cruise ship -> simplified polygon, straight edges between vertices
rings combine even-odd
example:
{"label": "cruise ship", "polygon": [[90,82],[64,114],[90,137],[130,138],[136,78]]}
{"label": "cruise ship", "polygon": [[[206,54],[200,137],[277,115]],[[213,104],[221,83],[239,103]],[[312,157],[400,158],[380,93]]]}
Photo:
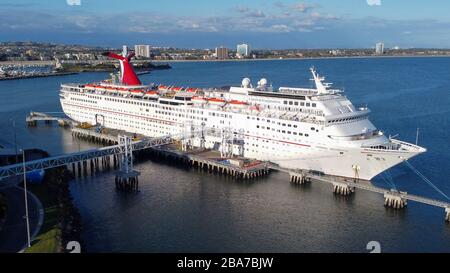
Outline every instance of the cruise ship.
{"label": "cruise ship", "polygon": [[226,156],[240,156],[273,162],[284,168],[310,170],[330,175],[368,180],[403,161],[426,151],[425,148],[385,136],[382,131],[377,129],[369,119],[370,110],[366,107],[355,107],[341,90],[332,88],[332,84],[325,82],[325,78],[319,75],[315,69],[311,68],[312,78],[316,88],[281,87],[276,89],[263,78],[253,85],[250,79],[244,78],[240,86],[225,88],[211,88],[179,87],[160,84],[143,84],[134,71],[130,61],[134,54],[121,55],[112,53],[104,54],[120,61],[120,73],[112,78],[96,83],[78,84],[61,84],[60,100],[63,111],[69,117],[78,122],[85,122],[153,137],[182,134],[189,127],[203,127],[212,128],[222,134],[210,134],[191,140],[190,146],[226,150]]}

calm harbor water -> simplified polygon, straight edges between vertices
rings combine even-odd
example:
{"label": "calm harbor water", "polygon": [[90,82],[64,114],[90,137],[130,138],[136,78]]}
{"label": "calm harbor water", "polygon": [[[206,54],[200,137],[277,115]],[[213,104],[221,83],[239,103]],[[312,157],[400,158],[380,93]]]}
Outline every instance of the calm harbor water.
{"label": "calm harbor water", "polygon": [[[76,204],[81,212],[84,228],[83,235],[88,251],[97,252],[365,252],[368,241],[379,241],[384,252],[450,252],[450,225],[445,223],[443,210],[410,202],[406,210],[396,211],[384,209],[382,196],[358,190],[354,196],[346,198],[332,195],[331,185],[315,183],[305,187],[296,187],[289,184],[287,175],[272,172],[268,177],[249,183],[237,182],[228,178],[175,167],[155,162],[144,162],[135,167],[141,171],[139,194],[117,193],[113,186],[114,176],[109,172],[71,182],[71,190]],[[405,141],[415,142],[416,127],[420,128],[419,144],[427,148],[428,152],[410,161],[417,168],[445,193],[450,194],[450,77],[450,58],[359,58],[355,59],[280,60],[273,61],[172,63],[173,69],[140,76],[143,81],[197,87],[238,85],[243,77],[250,77],[255,84],[263,76],[276,86],[311,86],[308,68],[313,65],[338,87],[345,89],[347,95],[355,105],[367,104],[372,111],[371,120],[380,129]],[[28,111],[60,112],[58,93],[60,83],[97,81],[107,77],[108,73],[85,73],[77,75],[0,82],[0,145],[13,147],[14,131],[11,120],[15,120],[19,147],[40,147],[54,155],[95,146],[72,138],[69,131],[55,126],[40,125],[34,128],[26,128],[24,120]],[[386,175],[374,178],[374,184],[388,187],[392,180],[399,189],[429,197],[444,199],[403,165],[391,169]]]}

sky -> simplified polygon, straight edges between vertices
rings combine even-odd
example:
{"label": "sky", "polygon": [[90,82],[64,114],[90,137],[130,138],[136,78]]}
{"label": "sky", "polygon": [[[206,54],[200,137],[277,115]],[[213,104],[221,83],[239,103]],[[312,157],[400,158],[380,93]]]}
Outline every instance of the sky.
{"label": "sky", "polygon": [[147,44],[154,46],[169,46],[183,48],[213,48],[220,45],[234,48],[237,43],[249,43],[253,48],[266,49],[295,48],[373,48],[376,42],[384,42],[387,48],[397,46],[404,48],[416,47],[439,48],[450,48],[450,0],[311,0],[307,1],[285,0],[105,0],[0,0],[0,41],[33,41],[118,47],[122,45]]}

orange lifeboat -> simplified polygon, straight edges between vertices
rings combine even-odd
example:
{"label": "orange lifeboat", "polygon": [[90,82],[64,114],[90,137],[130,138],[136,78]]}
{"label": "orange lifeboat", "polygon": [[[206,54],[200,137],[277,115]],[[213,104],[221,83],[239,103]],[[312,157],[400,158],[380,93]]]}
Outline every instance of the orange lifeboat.
{"label": "orange lifeboat", "polygon": [[235,100],[231,100],[230,102],[229,100],[229,105],[230,105],[237,108],[243,108],[247,107],[248,104],[246,102]]}
{"label": "orange lifeboat", "polygon": [[198,90],[198,88],[187,88],[186,91],[189,92],[196,93]]}
{"label": "orange lifeboat", "polygon": [[170,90],[175,91],[180,91],[184,88],[180,87],[174,87]]}
{"label": "orange lifeboat", "polygon": [[226,101],[224,99],[216,98],[211,98],[207,99],[210,104],[219,105],[223,105]]}
{"label": "orange lifeboat", "polygon": [[107,90],[108,91],[114,92],[118,90],[117,89],[113,87],[101,87]]}
{"label": "orange lifeboat", "polygon": [[208,100],[206,98],[197,96],[193,96],[195,97],[192,97],[191,101],[194,103],[199,104],[205,104]]}
{"label": "orange lifeboat", "polygon": [[135,89],[133,90],[129,90],[130,93],[132,93],[132,95],[138,95],[142,96],[144,94],[143,91],[144,90],[139,89]]}
{"label": "orange lifeboat", "polygon": [[168,87],[164,85],[162,85],[158,86],[158,89],[161,90],[167,90],[168,88]]}
{"label": "orange lifeboat", "polygon": [[147,91],[144,96],[147,97],[158,97],[158,95],[159,97],[158,92],[154,91]]}

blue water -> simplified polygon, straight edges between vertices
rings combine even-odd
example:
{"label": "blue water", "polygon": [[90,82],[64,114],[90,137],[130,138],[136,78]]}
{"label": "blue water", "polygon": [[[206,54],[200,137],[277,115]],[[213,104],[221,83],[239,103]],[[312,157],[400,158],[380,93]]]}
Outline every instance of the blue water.
{"label": "blue water", "polygon": [[[204,252],[366,252],[367,241],[380,241],[383,252],[450,252],[450,225],[445,223],[443,209],[409,202],[407,210],[395,211],[383,208],[383,196],[358,190],[354,196],[346,198],[334,196],[329,185],[317,183],[304,187],[295,187],[289,184],[286,175],[276,172],[251,184],[153,162],[146,162],[136,166],[142,173],[140,180],[141,188],[138,194],[125,195],[114,191],[112,174],[104,174],[75,181],[71,184],[71,191],[82,215],[84,227],[83,237],[87,244],[87,250],[94,252]],[[444,192],[450,194],[450,81],[450,58],[350,58],[344,59],[287,60],[236,62],[198,62],[172,63],[173,70],[157,71],[141,76],[142,81],[196,87],[238,85],[243,77],[250,77],[255,84],[263,76],[276,86],[311,86],[308,68],[314,66],[339,88],[344,88],[347,95],[355,105],[367,104],[372,111],[371,121],[388,135],[398,135],[399,139],[415,143],[416,129],[420,128],[419,145],[426,147],[428,152],[413,159],[410,162]],[[12,118],[17,121],[18,146],[23,147],[40,147],[54,154],[88,148],[94,145],[72,139],[70,132],[55,126],[41,125],[35,128],[25,128],[24,117],[30,111],[59,112],[58,91],[60,82],[87,82],[106,78],[108,73],[85,73],[77,75],[0,82],[0,145],[13,146]],[[438,199],[445,199],[402,164],[373,180],[376,185],[387,187],[393,182],[398,189]]]}

